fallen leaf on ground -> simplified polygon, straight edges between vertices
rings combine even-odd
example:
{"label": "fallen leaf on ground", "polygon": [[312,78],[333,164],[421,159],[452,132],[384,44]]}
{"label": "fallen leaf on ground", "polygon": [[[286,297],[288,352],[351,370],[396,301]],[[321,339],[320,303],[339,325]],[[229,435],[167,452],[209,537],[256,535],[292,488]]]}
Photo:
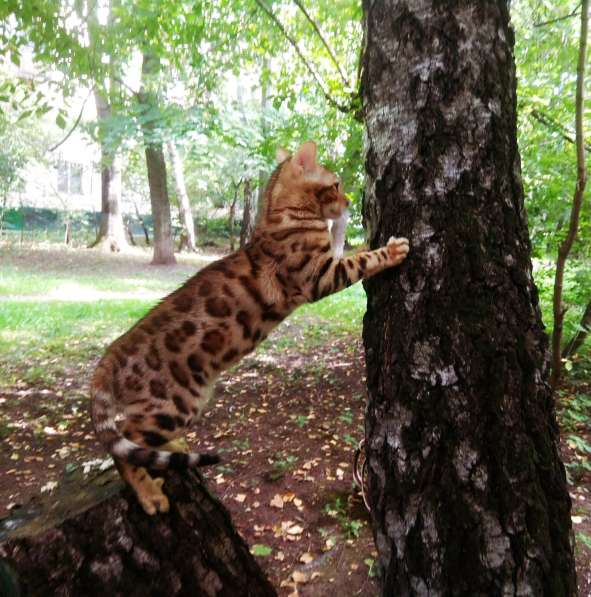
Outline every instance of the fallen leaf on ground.
{"label": "fallen leaf on ground", "polygon": [[293,572],[291,576],[294,582],[299,583],[307,583],[309,579],[310,578],[308,574],[297,570]]}
{"label": "fallen leaf on ground", "polygon": [[270,506],[277,508],[282,509],[284,505],[284,502],[282,498],[279,494],[276,494],[270,502]]}
{"label": "fallen leaf on ground", "polygon": [[310,553],[309,552],[305,552],[300,556],[299,561],[305,564],[308,564],[314,560],[314,556]]}

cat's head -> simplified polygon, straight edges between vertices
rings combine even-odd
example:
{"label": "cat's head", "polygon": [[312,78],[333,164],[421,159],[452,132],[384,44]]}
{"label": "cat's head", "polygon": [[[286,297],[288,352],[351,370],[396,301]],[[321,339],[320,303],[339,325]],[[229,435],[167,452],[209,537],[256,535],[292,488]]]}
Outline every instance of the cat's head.
{"label": "cat's head", "polygon": [[278,150],[277,155],[280,165],[277,171],[277,178],[271,190],[271,199],[277,209],[284,207],[296,205],[307,210],[312,210],[325,219],[338,219],[348,207],[349,202],[345,195],[342,182],[338,176],[318,163],[316,158],[317,154],[315,142],[309,141],[302,145],[292,157],[284,150]]}

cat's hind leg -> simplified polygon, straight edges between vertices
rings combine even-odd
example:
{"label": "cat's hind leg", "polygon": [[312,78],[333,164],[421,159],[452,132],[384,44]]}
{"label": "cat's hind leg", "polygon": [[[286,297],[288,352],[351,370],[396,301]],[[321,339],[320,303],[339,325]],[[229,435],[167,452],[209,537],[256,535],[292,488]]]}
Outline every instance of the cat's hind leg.
{"label": "cat's hind leg", "polygon": [[169,511],[169,500],[162,490],[162,486],[164,482],[163,478],[153,478],[145,468],[136,466],[128,463],[120,459],[115,458],[115,463],[118,470],[122,477],[132,488],[145,512],[149,515],[153,515],[158,512],[165,513]]}

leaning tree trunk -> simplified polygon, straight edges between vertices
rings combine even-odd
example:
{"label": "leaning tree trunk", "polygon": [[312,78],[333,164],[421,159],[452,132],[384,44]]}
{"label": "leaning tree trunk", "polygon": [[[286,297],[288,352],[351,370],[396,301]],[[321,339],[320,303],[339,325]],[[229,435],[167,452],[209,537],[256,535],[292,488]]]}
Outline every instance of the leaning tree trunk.
{"label": "leaning tree trunk", "polygon": [[152,264],[156,265],[175,264],[169,196],[167,188],[166,169],[162,143],[157,128],[158,123],[151,114],[157,112],[157,96],[151,89],[154,85],[160,69],[159,58],[153,53],[147,50],[143,53],[142,72],[142,89],[138,96],[144,111],[142,123],[151,206],[154,225],[154,250]]}
{"label": "leaning tree trunk", "polygon": [[562,358],[567,358],[575,354],[585,341],[591,331],[591,301],[589,301],[579,323],[579,328],[572,338],[566,345],[562,353]]}
{"label": "leaning tree trunk", "polygon": [[273,597],[276,593],[234,528],[229,514],[219,501],[209,493],[201,478],[196,473],[168,474],[164,488],[171,498],[170,513],[153,517],[147,516],[132,493],[112,470],[85,479],[77,478],[60,487],[57,494],[19,510],[11,517],[0,522],[0,593],[4,597],[43,597],[57,595],[80,597],[141,597],[151,595],[186,597],[214,595],[232,597],[239,595]]}
{"label": "leaning tree trunk", "polygon": [[366,428],[371,513],[384,595],[529,595],[568,596],[576,593],[569,497],[557,447],[558,435],[552,394],[548,382],[548,353],[533,279],[516,135],[516,87],[513,48],[507,1],[364,0],[364,19],[366,31],[362,88],[367,137],[366,157],[367,179],[364,213],[372,248],[384,245],[390,235],[410,237],[411,253],[401,268],[380,275],[367,283],[368,305],[364,326],[369,395]]}
{"label": "leaning tree trunk", "polygon": [[179,210],[180,220],[183,227],[184,246],[191,252],[196,252],[196,248],[194,223],[189,200],[186,188],[183,170],[183,164],[174,141],[169,141],[167,145],[171,163],[173,176],[179,205]]}
{"label": "leaning tree trunk", "polygon": [[255,198],[251,183],[251,179],[246,179],[244,182],[244,204],[243,215],[240,234],[240,247],[244,247],[250,240],[255,227],[256,219],[254,200]]}

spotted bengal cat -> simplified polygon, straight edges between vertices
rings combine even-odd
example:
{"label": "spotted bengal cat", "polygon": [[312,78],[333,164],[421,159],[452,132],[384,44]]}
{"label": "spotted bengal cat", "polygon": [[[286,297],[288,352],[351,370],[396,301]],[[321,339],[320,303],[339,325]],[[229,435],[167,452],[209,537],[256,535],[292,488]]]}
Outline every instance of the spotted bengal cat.
{"label": "spotted bengal cat", "polygon": [[265,207],[254,232],[252,241],[244,248],[204,268],[164,300],[108,348],[92,379],[92,418],[98,438],[114,459],[121,475],[134,489],[141,504],[148,514],[167,511],[170,503],[162,491],[162,479],[151,477],[147,469],[179,469],[216,463],[220,460],[213,454],[186,453],[186,449],[169,442],[182,435],[187,426],[199,418],[211,395],[216,378],[257,346],[275,326],[300,305],[317,300],[401,262],[408,255],[408,240],[391,238],[384,248],[337,259],[332,253],[327,221],[339,218],[348,205],[341,183],[336,175],[316,163],[316,144],[307,141],[292,157],[286,155],[272,175],[265,191]]}

